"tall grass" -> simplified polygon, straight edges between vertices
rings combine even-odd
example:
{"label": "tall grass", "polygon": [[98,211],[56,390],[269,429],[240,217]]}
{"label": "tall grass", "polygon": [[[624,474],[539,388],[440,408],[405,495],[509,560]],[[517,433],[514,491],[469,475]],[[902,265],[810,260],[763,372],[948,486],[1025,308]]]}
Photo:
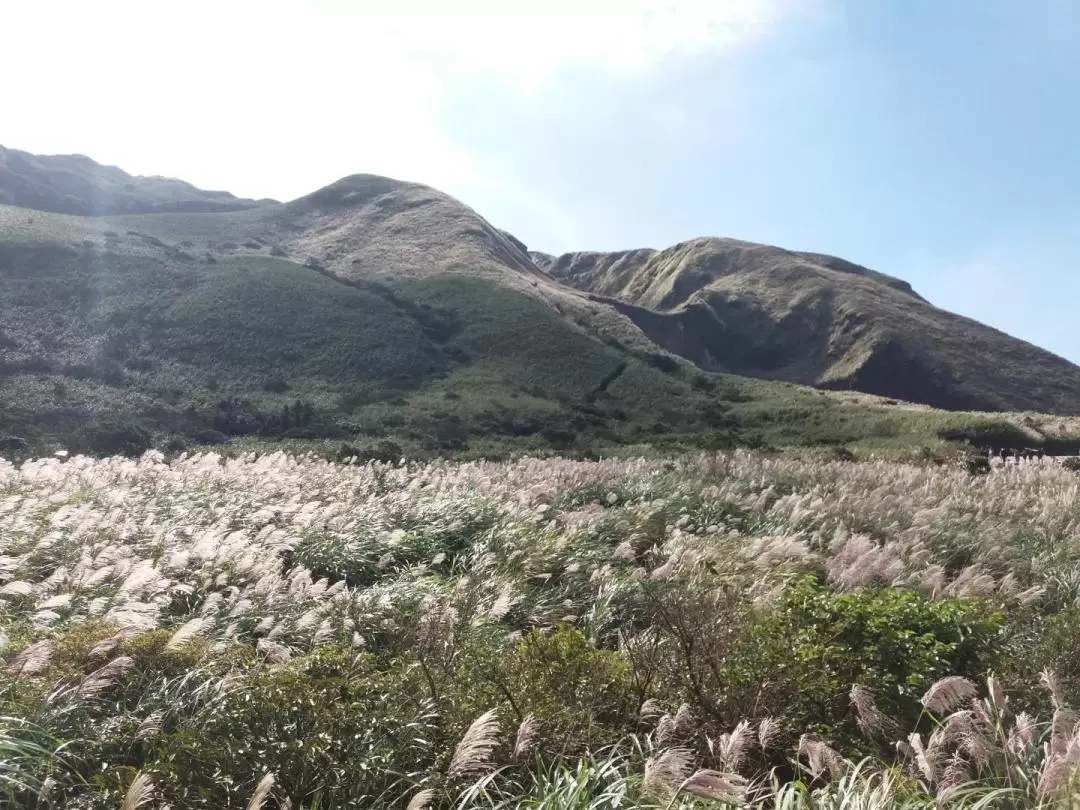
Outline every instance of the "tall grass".
{"label": "tall grass", "polygon": [[1076,730],[1080,636],[1080,488],[1074,473],[1053,466],[1026,465],[977,476],[949,467],[813,461],[738,452],[668,460],[520,460],[512,463],[342,464],[287,454],[96,460],[78,456],[0,465],[0,714],[0,782],[13,806],[121,807],[127,799],[180,808],[246,808],[257,794],[265,807],[466,807],[945,806],[1049,807],[1069,802],[1080,745]]}

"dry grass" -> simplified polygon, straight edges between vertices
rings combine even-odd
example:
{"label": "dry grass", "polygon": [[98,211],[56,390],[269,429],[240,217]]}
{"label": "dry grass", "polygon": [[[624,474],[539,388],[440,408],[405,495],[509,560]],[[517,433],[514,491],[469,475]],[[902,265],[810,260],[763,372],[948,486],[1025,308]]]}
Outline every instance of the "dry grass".
{"label": "dry grass", "polygon": [[[584,651],[615,666],[605,679],[629,666],[642,683],[679,667],[678,635],[635,625],[625,617],[643,615],[643,595],[692,593],[703,582],[708,600],[686,605],[686,621],[698,621],[741,581],[748,615],[767,615],[790,579],[814,571],[840,595],[878,586],[921,593],[927,602],[969,596],[1020,615],[1066,609],[1080,597],[1080,551],[1068,540],[1080,533],[1080,487],[1073,472],[1035,463],[975,477],[957,469],[884,463],[825,463],[739,452],[669,462],[636,460],[341,465],[281,454],[228,459],[203,454],[169,461],[151,452],[139,460],[56,458],[0,467],[0,542],[7,697],[41,691],[33,718],[59,724],[81,712],[80,733],[116,735],[148,752],[176,743],[179,705],[195,705],[202,725],[252,670],[283,681],[290,701],[308,667],[344,668],[347,695],[392,638],[385,660],[407,661],[415,682],[401,699],[426,714],[429,699],[460,712],[447,727],[420,724],[402,737],[444,740],[407,769],[397,806],[471,790],[517,796],[571,779],[574,757],[559,747],[590,718],[558,713],[565,696],[515,706],[471,688],[517,653],[525,629],[578,626]],[[1080,757],[1069,675],[1042,674],[1043,714],[1017,686],[1038,691],[1036,668],[1027,684],[949,675],[911,695],[919,720],[888,716],[875,682],[845,683],[836,696],[875,751],[898,752],[899,788],[957,803],[971,784],[1054,797],[1071,781]],[[668,679],[664,691],[631,689],[623,711],[637,742],[625,745],[616,776],[594,761],[599,783],[660,804],[758,796],[768,787],[763,765],[792,757],[807,774],[839,786],[853,771],[830,739],[790,726],[769,702],[733,701],[720,717],[689,683]],[[490,639],[497,656],[462,675],[468,649]],[[729,629],[717,622],[690,628],[693,644],[714,644]],[[220,680],[189,688],[178,680],[217,663]],[[281,782],[274,792],[304,802],[305,790]],[[524,688],[504,674],[500,686],[519,702]],[[154,781],[172,802],[177,786],[154,772]],[[516,733],[500,728],[499,715],[519,718]],[[258,776],[247,772],[244,802]]]}

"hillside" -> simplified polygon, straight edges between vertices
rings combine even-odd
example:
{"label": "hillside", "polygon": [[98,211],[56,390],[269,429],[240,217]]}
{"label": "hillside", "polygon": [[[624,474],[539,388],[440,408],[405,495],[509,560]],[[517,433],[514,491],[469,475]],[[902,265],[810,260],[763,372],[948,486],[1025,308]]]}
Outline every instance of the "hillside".
{"label": "hillside", "polygon": [[[0,205],[0,454],[65,448],[99,453],[140,451],[151,444],[179,448],[245,438],[316,442],[324,449],[365,454],[498,455],[513,452],[607,453],[621,447],[713,448],[742,443],[940,448],[942,436],[992,435],[995,442],[1027,446],[1076,432],[1059,420],[944,413],[848,392],[830,394],[793,384],[703,370],[664,349],[703,361],[652,323],[679,323],[679,306],[643,296],[639,305],[614,300],[617,290],[592,279],[604,297],[565,285],[560,277],[584,285],[581,261],[550,260],[551,275],[539,267],[522,243],[455,199],[428,187],[370,175],[354,175],[287,204],[266,202],[243,210],[82,216]],[[925,307],[915,295],[900,287],[892,292]]]}
{"label": "hillside", "polygon": [[955,410],[1028,411],[1080,414],[1080,368],[1057,356],[977,322],[934,307],[902,281],[837,258],[728,239],[701,238],[660,251],[647,249],[610,253],[572,253],[557,257],[534,253],[534,261],[559,280],[612,303],[658,344],[706,369],[802,383],[830,389],[853,390]]}
{"label": "hillside", "polygon": [[520,447],[577,449],[594,442],[617,444],[731,433],[723,379],[696,381],[700,373],[661,354],[624,318],[541,274],[518,245],[461,203],[428,188],[370,176],[354,176],[292,203],[234,212],[78,217],[0,205],[0,434],[105,452],[153,442],[204,442],[239,436],[315,438],[370,444],[392,437],[406,447],[428,452],[482,452],[505,441]]}
{"label": "hillside", "polygon": [[166,211],[211,212],[248,209],[270,202],[240,199],[227,192],[200,190],[188,183],[171,178],[132,176],[116,167],[102,165],[83,155],[40,156],[0,146],[0,203],[53,212],[81,215],[107,215]]}

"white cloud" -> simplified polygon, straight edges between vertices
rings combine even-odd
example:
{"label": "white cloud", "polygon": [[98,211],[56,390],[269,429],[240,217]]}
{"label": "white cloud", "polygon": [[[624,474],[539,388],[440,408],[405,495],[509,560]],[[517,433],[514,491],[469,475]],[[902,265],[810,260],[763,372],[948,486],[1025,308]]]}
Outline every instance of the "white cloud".
{"label": "white cloud", "polygon": [[490,0],[435,0],[288,2],[281,0],[191,0],[167,3],[138,0],[13,0],[4,6],[5,47],[0,51],[0,73],[4,86],[2,136],[4,145],[40,152],[81,152],[134,172],[178,175],[198,184],[255,196],[295,197],[350,172],[368,171],[422,181],[461,195],[498,192],[505,185],[472,150],[446,135],[440,122],[448,106],[489,81],[521,93],[556,92],[569,70],[580,69],[629,78],[674,56],[728,48],[760,37],[776,21],[782,0],[549,0],[526,3]]}

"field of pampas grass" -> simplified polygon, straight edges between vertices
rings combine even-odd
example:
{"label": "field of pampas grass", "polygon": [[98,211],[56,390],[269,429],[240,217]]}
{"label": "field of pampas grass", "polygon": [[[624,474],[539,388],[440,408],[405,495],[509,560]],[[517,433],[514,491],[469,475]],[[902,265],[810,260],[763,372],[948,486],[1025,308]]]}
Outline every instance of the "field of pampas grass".
{"label": "field of pampas grass", "polygon": [[1031,464],[976,475],[959,468],[879,462],[812,461],[742,452],[658,461],[521,460],[503,463],[349,464],[278,454],[226,459],[210,454],[167,459],[151,451],[140,459],[47,458],[0,467],[0,806],[86,808],[566,808],[1059,806],[1073,802],[1080,758],[1080,606],[1080,475],[1060,467]]}

